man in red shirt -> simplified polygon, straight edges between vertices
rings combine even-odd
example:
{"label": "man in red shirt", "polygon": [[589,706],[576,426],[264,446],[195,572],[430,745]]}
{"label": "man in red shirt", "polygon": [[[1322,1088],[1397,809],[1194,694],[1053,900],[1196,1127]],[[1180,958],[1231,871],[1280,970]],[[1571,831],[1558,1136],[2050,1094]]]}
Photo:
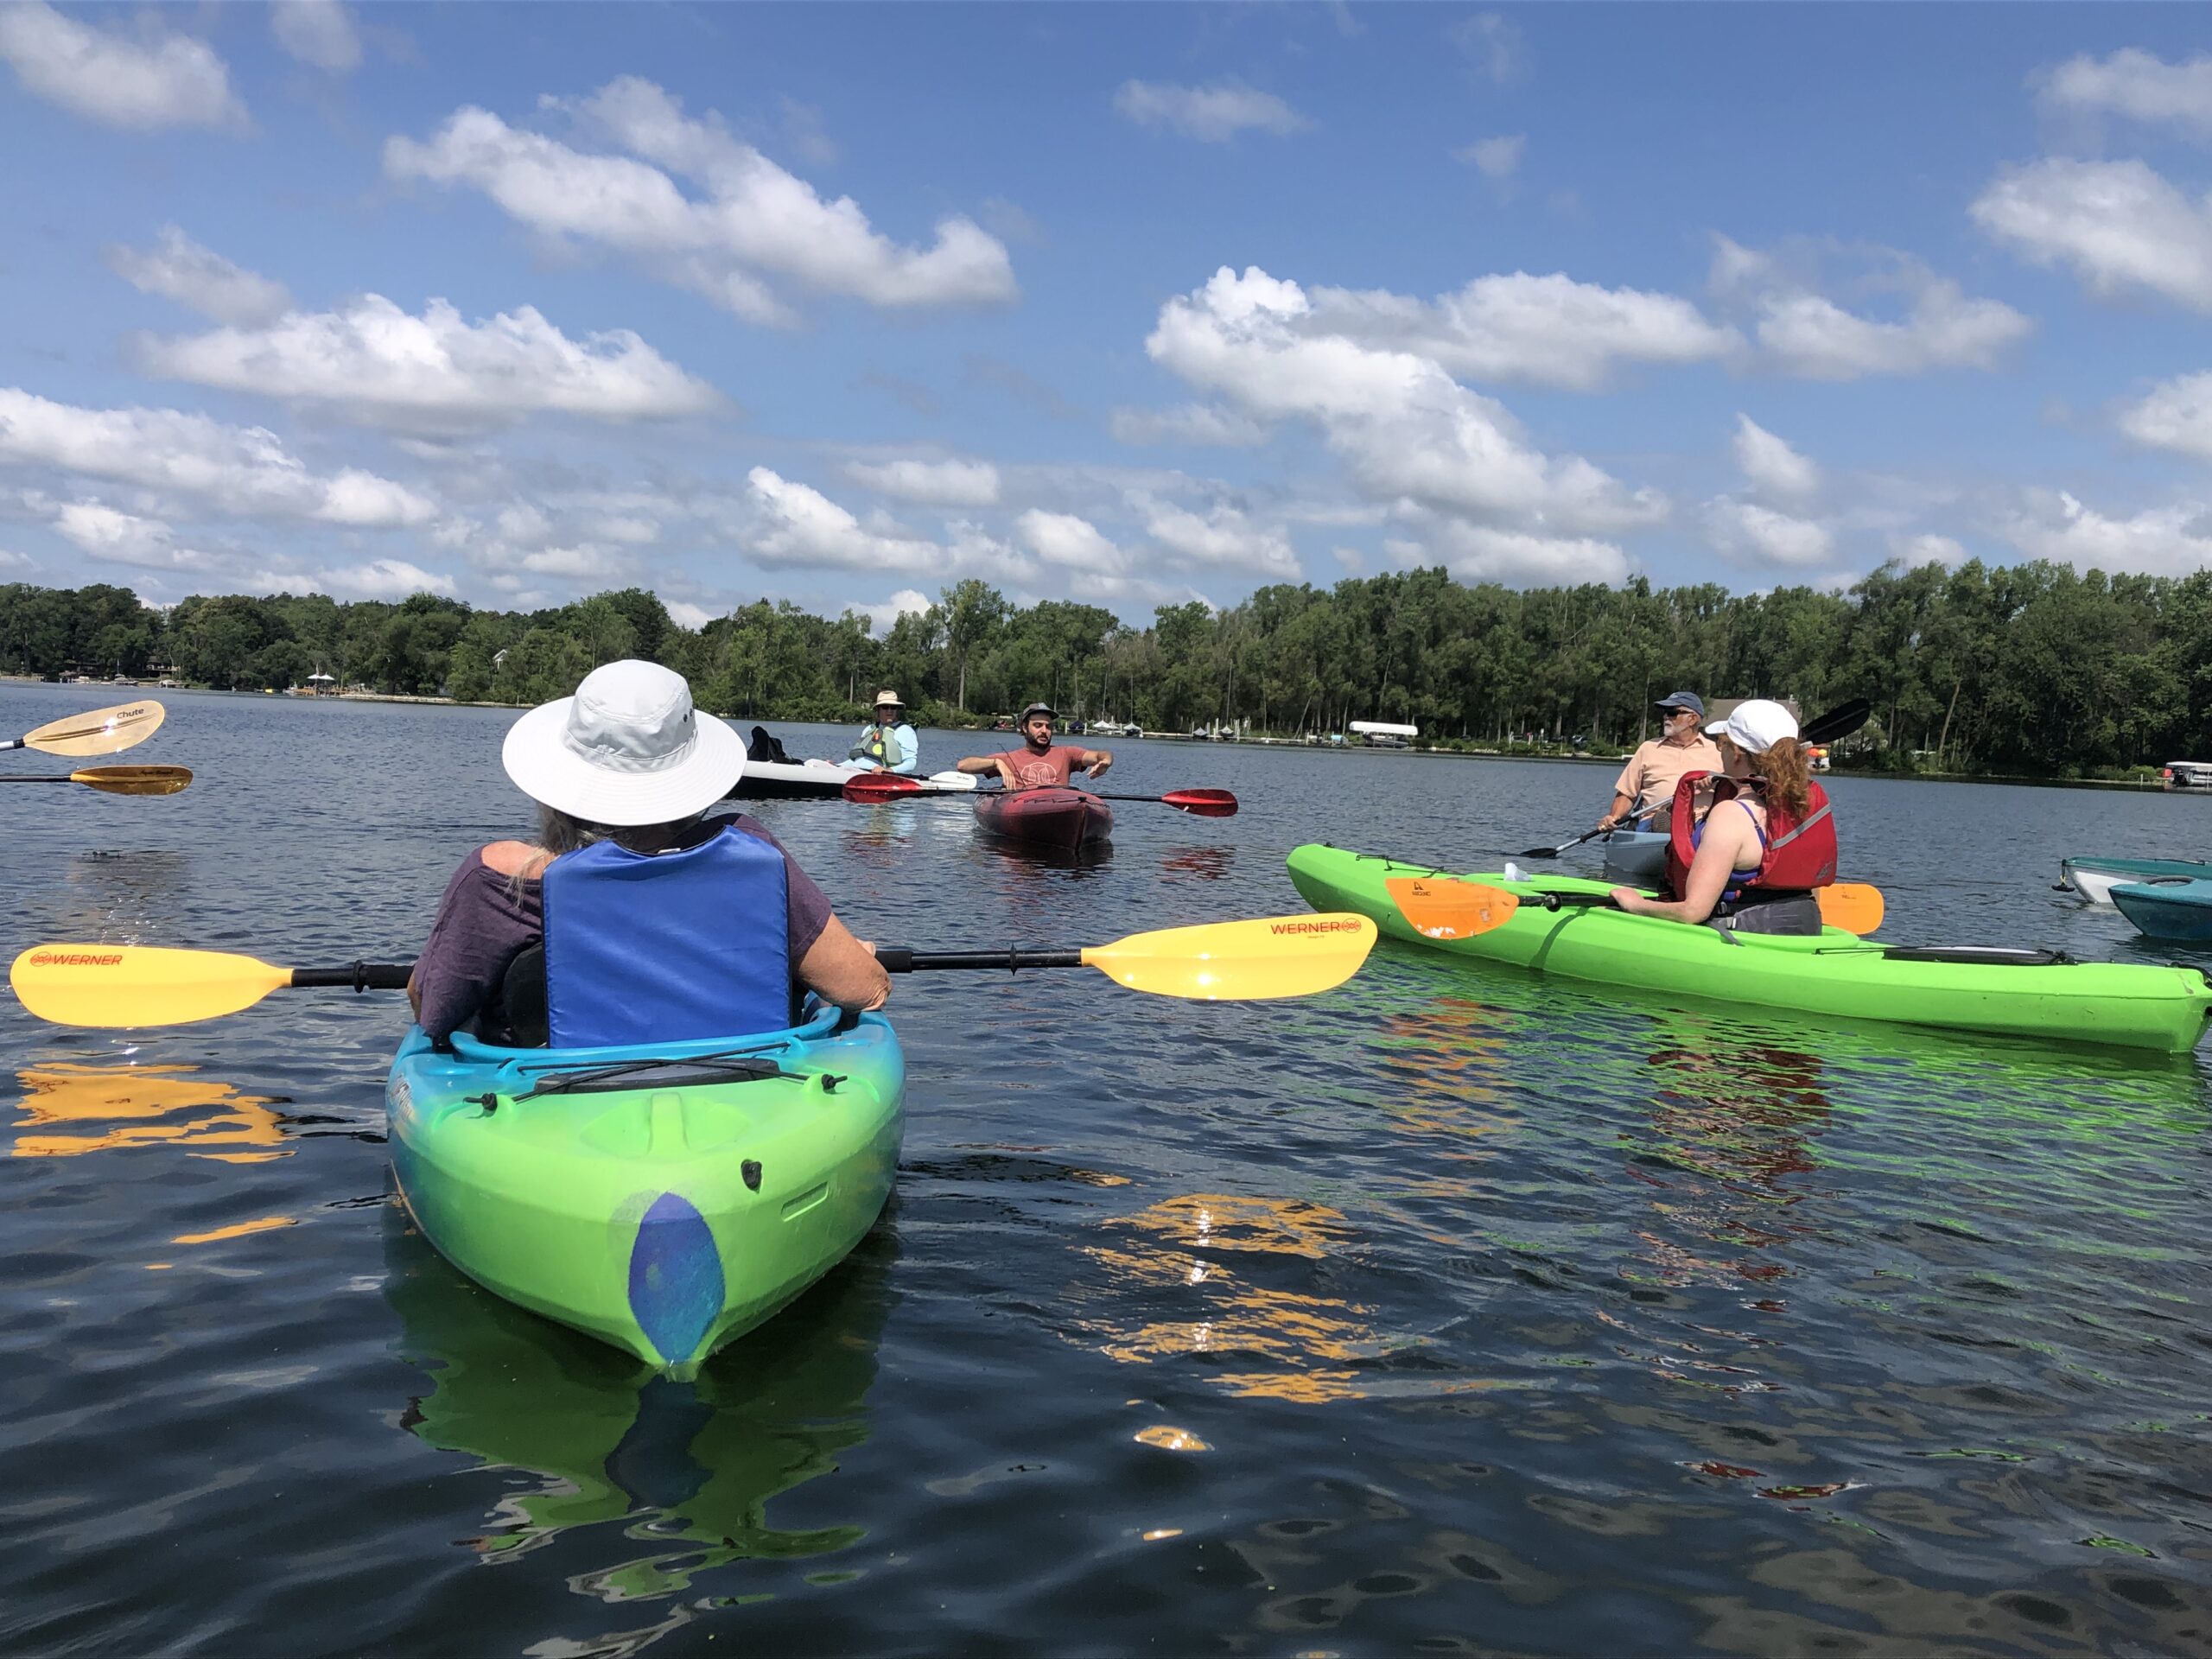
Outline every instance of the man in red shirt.
{"label": "man in red shirt", "polygon": [[1073,772],[1080,769],[1095,780],[1110,766],[1113,758],[1109,751],[1053,744],[1055,711],[1046,703],[1034,702],[1024,709],[1020,724],[1027,745],[1023,749],[1001,754],[963,759],[957,765],[961,772],[977,775],[997,774],[1008,791],[1069,786]]}

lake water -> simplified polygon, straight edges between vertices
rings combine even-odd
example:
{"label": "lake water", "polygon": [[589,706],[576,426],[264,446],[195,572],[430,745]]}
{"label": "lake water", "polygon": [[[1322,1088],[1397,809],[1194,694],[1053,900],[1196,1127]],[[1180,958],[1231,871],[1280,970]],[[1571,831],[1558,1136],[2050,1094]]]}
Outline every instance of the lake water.
{"label": "lake water", "polygon": [[[1642,1004],[1386,944],[1348,987],[1300,1003],[1204,1006],[1135,996],[1088,972],[897,981],[911,1118],[893,1205],[856,1255],[799,1304],[680,1385],[474,1289],[415,1236],[389,1195],[380,1085],[406,1018],[397,995],[284,992],[230,1020],[143,1034],[42,1028],[0,997],[14,1102],[0,1265],[0,1652],[338,1655],[1061,1654],[2187,1654],[2212,1649],[2212,1119],[2202,1059],[2154,1060]],[[168,694],[168,726],[124,760],[189,764],[198,782],[173,798],[114,798],[63,785],[4,793],[14,938],[219,947],[299,966],[412,956],[454,864],[529,819],[497,762],[504,711]],[[866,938],[932,948],[1095,944],[1149,927],[1300,910],[1282,855],[1316,838],[1470,868],[1587,827],[1611,782],[1598,767],[1120,741],[1109,787],[1228,786],[1245,804],[1230,821],[1122,806],[1110,858],[1079,867],[1022,860],[979,841],[964,804],[766,803],[757,809]],[[1880,883],[1896,939],[2059,945],[2083,957],[2177,957],[2050,888],[2063,852],[2203,855],[2212,804],[2198,798],[1836,780],[1848,876]],[[95,689],[3,685],[0,734],[110,700]],[[791,753],[833,753],[842,734],[783,726]],[[928,733],[930,766],[995,744]]]}

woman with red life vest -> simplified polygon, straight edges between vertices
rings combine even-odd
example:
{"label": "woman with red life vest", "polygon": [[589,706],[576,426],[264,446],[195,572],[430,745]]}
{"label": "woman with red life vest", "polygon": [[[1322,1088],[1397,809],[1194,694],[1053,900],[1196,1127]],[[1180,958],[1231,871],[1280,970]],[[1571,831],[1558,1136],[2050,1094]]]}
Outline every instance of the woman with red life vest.
{"label": "woman with red life vest", "polygon": [[762,1033],[791,1026],[803,991],[849,1010],[880,1007],[888,995],[888,978],[871,950],[836,918],[825,895],[762,826],[744,815],[706,816],[739,781],[747,758],[744,742],[719,719],[695,710],[685,679],[661,665],[629,659],[596,668],[569,696],[524,713],[507,733],[501,758],[511,779],[541,808],[537,842],[499,842],[472,853],[449,882],[408,988],[420,1025],[435,1040],[467,1026],[491,1043],[574,1049]]}
{"label": "woman with red life vest", "polygon": [[[1822,786],[1810,779],[1808,756],[1794,719],[1778,702],[1760,699],[1745,702],[1706,730],[1719,741],[1726,770],[1721,773],[1692,773],[1681,779],[1675,792],[1667,865],[1669,897],[1654,898],[1625,887],[1613,889],[1611,899],[1624,912],[1742,932],[1817,936],[1822,925],[1815,890],[1834,882],[1839,849],[1829,801]],[[1700,812],[1697,797],[1710,793],[1710,804]]]}

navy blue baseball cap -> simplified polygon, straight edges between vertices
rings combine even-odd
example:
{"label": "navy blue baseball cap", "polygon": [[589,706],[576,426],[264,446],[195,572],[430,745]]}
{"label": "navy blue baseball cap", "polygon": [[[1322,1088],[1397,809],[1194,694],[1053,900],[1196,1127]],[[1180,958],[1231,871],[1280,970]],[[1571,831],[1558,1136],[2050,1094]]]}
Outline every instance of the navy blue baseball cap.
{"label": "navy blue baseball cap", "polygon": [[1681,690],[1657,702],[1655,706],[1660,709],[1679,709],[1689,711],[1702,722],[1707,712],[1703,702],[1695,693]]}

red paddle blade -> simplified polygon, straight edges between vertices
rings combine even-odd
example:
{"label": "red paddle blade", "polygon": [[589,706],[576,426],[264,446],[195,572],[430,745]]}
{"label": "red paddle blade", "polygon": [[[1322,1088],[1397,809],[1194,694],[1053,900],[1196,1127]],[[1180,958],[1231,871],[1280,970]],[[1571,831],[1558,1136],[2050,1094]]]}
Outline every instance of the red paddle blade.
{"label": "red paddle blade", "polygon": [[1193,815],[1224,817],[1236,815],[1238,810],[1238,803],[1232,792],[1216,789],[1186,789],[1168,791],[1160,798],[1165,804]]}
{"label": "red paddle blade", "polygon": [[893,773],[863,773],[856,775],[843,785],[842,794],[846,800],[864,803],[886,801],[899,796],[922,792],[922,785],[913,779]]}

